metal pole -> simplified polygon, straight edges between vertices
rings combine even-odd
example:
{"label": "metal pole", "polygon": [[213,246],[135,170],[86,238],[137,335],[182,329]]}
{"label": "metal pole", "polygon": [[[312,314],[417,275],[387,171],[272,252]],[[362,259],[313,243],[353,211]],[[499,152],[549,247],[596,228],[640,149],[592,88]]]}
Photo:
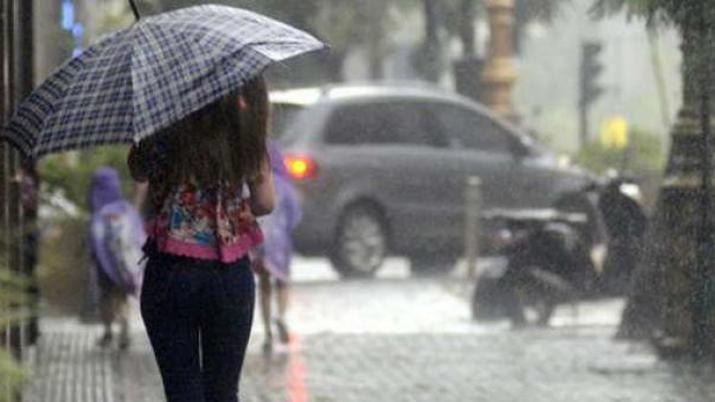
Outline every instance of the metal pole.
{"label": "metal pole", "polygon": [[[31,92],[33,85],[33,26],[32,22],[33,12],[33,1],[16,1],[13,14],[14,22],[13,52],[14,74],[12,78],[15,88],[12,106],[16,105]],[[10,266],[19,279],[25,280],[24,263],[24,227],[19,178],[20,154],[13,150],[10,159],[10,202],[9,206],[12,241],[11,245],[12,249]],[[23,362],[27,344],[26,330],[28,322],[25,316],[28,289],[22,289],[22,296],[16,308],[20,314],[15,326],[14,340],[17,360]]]}
{"label": "metal pole", "polygon": [[[17,89],[15,85],[16,61],[17,56],[15,38],[17,31],[17,0],[3,0],[0,12],[2,37],[2,61],[0,77],[2,81],[2,102],[1,119],[4,125],[5,120],[12,110]],[[13,175],[13,163],[10,148],[3,144],[0,148],[0,229],[0,256],[2,268],[10,271],[14,268],[11,264],[14,256],[13,241],[13,236],[15,229],[12,225],[12,217],[14,212],[11,208],[13,195],[9,184]],[[8,321],[1,330],[3,337],[3,347],[15,357],[19,357],[21,353],[20,345],[17,341],[16,327]],[[8,401],[19,401],[22,397],[13,390],[8,382],[7,387],[3,392]],[[17,306],[5,302],[2,308],[2,312],[9,316],[16,312]]]}
{"label": "metal pole", "polygon": [[465,231],[464,235],[465,243],[464,247],[468,278],[472,280],[476,278],[477,264],[479,249],[480,218],[481,200],[481,180],[475,176],[469,176],[466,181],[465,202]]}
{"label": "metal pole", "polygon": [[[9,63],[9,41],[10,33],[8,17],[10,5],[9,0],[0,0],[0,84],[3,90],[0,96],[0,125],[4,126],[6,114],[7,114],[10,86],[8,77]],[[7,182],[6,151],[7,147],[4,142],[0,142],[0,270],[6,269],[5,264],[7,256],[6,237],[8,230],[6,219]],[[3,325],[0,328],[0,348],[10,351],[10,325]],[[9,401],[13,399],[12,391],[9,382],[0,391],[0,395]],[[9,316],[11,312],[7,303],[2,302],[0,305],[0,315],[5,316]]]}
{"label": "metal pole", "polygon": [[700,205],[701,215],[698,230],[698,248],[695,281],[695,289],[693,297],[693,357],[697,360],[702,360],[711,356],[712,350],[711,332],[713,328],[712,324],[713,284],[710,266],[713,262],[712,247],[711,219],[712,199],[711,127],[710,108],[710,78],[707,72],[710,65],[708,28],[703,11],[700,15],[700,25],[698,41],[699,46],[702,51],[698,53],[705,58],[705,62],[698,63],[698,75],[703,81],[700,86],[700,119],[702,135],[701,139],[700,156],[702,179],[700,191]]}
{"label": "metal pole", "polygon": [[580,101],[579,104],[579,148],[582,149],[588,144],[589,136],[588,108],[588,106],[584,102]]}
{"label": "metal pole", "polygon": [[[12,83],[13,65],[13,45],[12,41],[14,32],[13,7],[13,0],[4,0],[2,4],[2,24],[0,28],[3,34],[2,49],[2,85],[3,91],[1,95],[3,106],[1,111],[3,124],[11,109],[14,90]],[[10,244],[10,236],[11,228],[9,224],[9,182],[10,178],[9,163],[9,148],[4,142],[0,147],[0,230],[0,257],[3,269],[7,269],[11,251]],[[11,339],[12,327],[8,321],[2,328],[3,346],[9,351],[13,349]],[[2,307],[4,313],[11,314],[11,307],[6,302]],[[10,389],[5,390],[10,396]]]}

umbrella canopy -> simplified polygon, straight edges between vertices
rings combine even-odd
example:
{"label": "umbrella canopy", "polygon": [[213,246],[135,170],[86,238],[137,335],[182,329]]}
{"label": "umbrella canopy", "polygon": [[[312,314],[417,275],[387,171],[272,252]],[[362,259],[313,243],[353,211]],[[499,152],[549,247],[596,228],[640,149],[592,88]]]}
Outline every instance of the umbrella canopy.
{"label": "umbrella canopy", "polygon": [[109,35],[60,67],[20,105],[3,133],[4,139],[15,145],[25,157],[38,158],[46,154],[107,144],[137,142],[230,93],[261,73],[270,64],[325,47],[322,42],[303,31],[256,13],[232,7],[213,5],[201,5],[157,15],[143,20],[132,26]]}

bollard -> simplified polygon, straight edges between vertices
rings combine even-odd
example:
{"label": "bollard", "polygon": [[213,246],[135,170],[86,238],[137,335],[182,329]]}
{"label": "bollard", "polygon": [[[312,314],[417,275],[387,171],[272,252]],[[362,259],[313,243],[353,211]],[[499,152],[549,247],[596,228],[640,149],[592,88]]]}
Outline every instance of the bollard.
{"label": "bollard", "polygon": [[465,216],[464,251],[467,268],[468,278],[472,280],[476,278],[477,264],[479,249],[480,215],[481,203],[481,180],[476,176],[469,176],[466,181],[465,198]]}

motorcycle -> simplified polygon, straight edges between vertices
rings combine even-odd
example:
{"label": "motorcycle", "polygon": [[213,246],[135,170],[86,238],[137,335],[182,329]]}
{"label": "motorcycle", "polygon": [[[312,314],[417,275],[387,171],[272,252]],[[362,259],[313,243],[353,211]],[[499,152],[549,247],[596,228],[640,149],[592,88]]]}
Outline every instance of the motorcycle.
{"label": "motorcycle", "polygon": [[642,237],[647,223],[644,211],[640,203],[638,185],[633,180],[613,176],[603,184],[593,184],[563,199],[551,209],[537,210],[492,210],[485,213],[482,218],[503,227],[501,253],[506,259],[506,265],[500,269],[495,268],[480,275],[472,297],[472,314],[475,319],[486,319],[507,316],[515,326],[527,325],[527,310],[534,310],[538,325],[547,325],[557,305],[585,299],[621,295],[627,291],[633,269],[637,261]]}

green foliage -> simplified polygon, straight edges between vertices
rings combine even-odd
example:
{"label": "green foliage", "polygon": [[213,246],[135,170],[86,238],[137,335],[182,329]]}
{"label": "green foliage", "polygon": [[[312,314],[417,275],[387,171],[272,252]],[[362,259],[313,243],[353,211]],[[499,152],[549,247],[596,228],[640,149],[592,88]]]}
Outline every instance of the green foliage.
{"label": "green foliage", "polygon": [[665,147],[661,137],[635,129],[630,134],[630,148],[625,150],[617,150],[605,148],[598,140],[588,144],[574,156],[575,161],[580,165],[594,172],[602,174],[611,169],[629,174],[637,177],[641,187],[644,203],[648,209],[654,207],[659,193],[661,177],[665,167],[666,161]]}
{"label": "green foliage", "polygon": [[90,256],[88,242],[88,236],[89,224],[87,216],[74,217],[62,216],[47,222],[47,228],[44,233],[40,251],[41,263],[39,267],[43,300],[56,311],[75,315],[86,307],[88,284],[87,277],[90,266]]}
{"label": "green foliage", "polygon": [[681,27],[692,24],[704,18],[708,22],[715,21],[715,0],[596,0],[593,7],[593,11],[596,16],[601,16],[620,12],[625,10],[630,16],[637,16],[646,18],[649,23],[665,23],[674,24]]}
{"label": "green foliage", "polygon": [[645,17],[650,19],[665,10],[659,10],[657,9],[659,1],[645,0],[596,0],[592,8],[592,12],[597,16],[600,17],[625,11],[630,16]]}
{"label": "green foliage", "polygon": [[89,213],[88,199],[92,174],[100,167],[111,166],[119,171],[122,181],[125,198],[131,198],[134,184],[129,175],[127,164],[128,148],[125,144],[57,155],[43,159],[38,167],[43,184],[41,195],[45,203],[56,194],[60,193],[79,208],[79,214],[75,216],[59,214],[46,218],[43,238],[40,254],[41,261],[39,266],[44,300],[50,305],[61,310],[76,313],[80,310],[85,299],[87,268],[89,264],[86,237],[88,226],[87,218]]}
{"label": "green foliage", "polygon": [[[514,11],[517,24],[530,22],[534,21],[551,22],[558,13],[563,5],[572,0],[514,0]],[[460,16],[460,13],[464,3],[473,3],[478,15],[484,15],[486,11],[486,6],[487,0],[442,0],[441,5],[444,11],[445,21],[445,28],[450,32],[457,28]]]}
{"label": "green foliage", "polygon": [[642,174],[662,171],[666,161],[663,143],[660,137],[634,128],[629,135],[630,147],[625,150],[610,149],[603,146],[600,141],[594,141],[588,144],[579,151],[575,157],[577,162],[587,168],[598,173],[602,173],[609,169],[621,170],[625,167],[629,171],[638,174]]}
{"label": "green foliage", "polygon": [[[572,0],[514,0],[514,12],[517,25],[525,24],[533,21],[550,22],[558,15],[559,11],[563,5]],[[473,3],[477,11],[476,15],[484,15],[486,11],[486,6],[487,0],[441,0],[441,5],[445,19],[444,21],[445,29],[452,34],[457,34],[462,8],[464,3]],[[420,2],[412,1],[413,5]]]}
{"label": "green foliage", "polygon": [[117,169],[124,179],[123,188],[125,194],[130,194],[132,186],[126,162],[128,151],[128,146],[112,146],[48,157],[42,161],[39,167],[39,171],[43,181],[43,194],[52,194],[59,191],[68,199],[84,210],[87,206],[87,197],[92,174],[97,169],[104,166],[111,166]]}
{"label": "green foliage", "polygon": [[[130,26],[134,20],[134,17],[129,6],[128,1],[127,2],[117,3],[103,3],[96,11],[99,16],[98,32],[91,32],[95,35],[102,35],[123,28]],[[89,38],[93,40],[97,38]]]}
{"label": "green foliage", "polygon": [[[19,308],[22,304],[24,297],[23,291],[25,290],[28,284],[8,269],[7,260],[5,257],[6,251],[5,247],[0,246],[0,251],[3,255],[0,256],[0,339],[2,339],[2,332],[8,325],[16,322],[20,317]],[[0,402],[12,402],[7,399],[8,395],[7,390],[11,396],[18,388],[24,379],[24,374],[9,352],[0,345]]]}
{"label": "green foliage", "polygon": [[515,13],[517,16],[517,20],[521,15],[525,22],[535,21],[550,22],[557,16],[562,6],[571,0],[515,0]]}
{"label": "green foliage", "polygon": [[[8,398],[8,394],[12,395],[15,390],[21,385],[25,375],[8,352],[1,348],[0,349],[0,402],[10,402],[13,400]],[[11,392],[6,393],[6,389]]]}

